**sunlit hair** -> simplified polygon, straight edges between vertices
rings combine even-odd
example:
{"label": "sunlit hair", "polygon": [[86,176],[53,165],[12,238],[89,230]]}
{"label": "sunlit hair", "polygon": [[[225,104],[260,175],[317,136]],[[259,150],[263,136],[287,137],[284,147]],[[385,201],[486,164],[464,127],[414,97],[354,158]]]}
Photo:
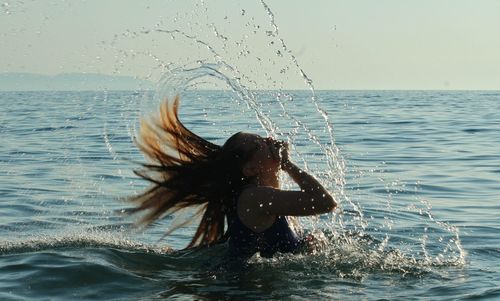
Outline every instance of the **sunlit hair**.
{"label": "sunlit hair", "polygon": [[[193,133],[182,124],[178,116],[179,96],[172,101],[166,100],[161,104],[159,116],[141,122],[140,134],[136,142],[139,148],[152,163],[142,164],[143,169],[134,171],[137,175],[151,182],[152,186],[142,193],[129,199],[136,205],[130,212],[146,212],[140,223],[147,225],[163,217],[189,207],[195,209],[195,217],[201,216],[201,220],[193,237],[187,248],[211,245],[228,239],[228,221],[229,215],[234,213],[235,199],[244,185],[248,184],[250,180],[242,175],[242,164],[252,156],[251,152],[242,150],[238,138],[241,133],[237,133],[229,138],[223,146],[216,145]],[[167,235],[177,228],[190,222],[193,219],[189,219],[170,230]]]}

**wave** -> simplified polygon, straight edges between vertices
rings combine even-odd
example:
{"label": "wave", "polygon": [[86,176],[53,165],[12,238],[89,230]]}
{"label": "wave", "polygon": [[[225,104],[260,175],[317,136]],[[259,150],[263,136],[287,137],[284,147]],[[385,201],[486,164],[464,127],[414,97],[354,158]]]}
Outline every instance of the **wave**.
{"label": "wave", "polygon": [[[46,235],[36,238],[11,241],[0,241],[0,257],[13,256],[30,258],[46,254],[51,254],[52,259],[76,253],[83,257],[101,257],[106,265],[113,265],[118,261],[123,267],[134,266],[138,261],[145,268],[182,270],[214,272],[232,270],[237,267],[241,270],[242,262],[229,260],[225,253],[226,246],[222,245],[198,250],[185,250],[175,251],[170,248],[156,245],[149,245],[132,240],[117,232],[99,231],[77,232],[58,235]],[[411,275],[418,276],[435,271],[435,268],[464,265],[458,256],[446,258],[441,255],[432,258],[424,254],[417,254],[409,250],[405,251],[400,248],[391,247],[388,243],[389,239],[379,240],[369,235],[356,232],[346,232],[342,234],[322,232],[326,235],[326,242],[322,248],[312,253],[294,254],[282,254],[269,259],[256,255],[244,263],[245,268],[254,266],[272,268],[314,271],[318,273],[334,274],[338,277],[361,278],[374,274],[383,273],[397,273],[403,276]]]}
{"label": "wave", "polygon": [[79,231],[71,232],[51,235],[46,234],[31,238],[10,241],[0,240],[0,255],[17,254],[51,250],[55,251],[65,249],[105,248],[113,248],[127,250],[132,250],[148,252],[157,252],[159,249],[154,249],[140,243],[131,240],[114,232],[92,231]]}

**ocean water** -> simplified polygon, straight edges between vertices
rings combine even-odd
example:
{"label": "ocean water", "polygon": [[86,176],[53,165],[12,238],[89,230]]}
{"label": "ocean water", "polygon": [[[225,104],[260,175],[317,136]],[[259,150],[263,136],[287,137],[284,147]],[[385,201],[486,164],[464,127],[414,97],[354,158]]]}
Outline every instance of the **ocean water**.
{"label": "ocean water", "polygon": [[[309,91],[252,91],[253,103],[246,103],[235,93],[224,91],[189,91],[182,94],[180,117],[190,129],[218,144],[232,133],[241,130],[273,135],[292,142],[293,160],[316,175],[339,200],[339,209],[333,214],[299,220],[306,231],[322,231],[330,241],[324,250],[312,255],[280,255],[268,260],[255,256],[244,265],[228,262],[221,246],[195,251],[181,250],[188,242],[193,230],[193,224],[161,240],[164,232],[181,217],[168,217],[143,230],[133,226],[137,217],[121,215],[120,210],[129,206],[122,200],[148,186],[132,174],[137,161],[145,161],[133,143],[139,119],[156,110],[159,100],[153,92],[123,91],[55,92],[0,92],[0,300],[379,300],[500,300],[500,218],[500,93],[491,91],[318,91],[314,98]],[[168,252],[166,245],[179,251]],[[293,186],[284,178],[285,187]]]}

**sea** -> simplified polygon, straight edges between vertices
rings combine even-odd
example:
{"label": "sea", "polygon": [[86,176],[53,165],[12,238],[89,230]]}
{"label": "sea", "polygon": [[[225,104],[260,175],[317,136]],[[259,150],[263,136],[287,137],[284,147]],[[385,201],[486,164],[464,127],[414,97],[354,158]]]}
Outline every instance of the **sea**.
{"label": "sea", "polygon": [[[245,131],[289,141],[292,161],[319,178],[340,204],[334,213],[298,219],[303,231],[324,235],[327,240],[326,246],[314,254],[279,254],[269,259],[256,255],[244,263],[227,260],[224,244],[197,250],[185,250],[196,225],[196,221],[164,237],[165,232],[189,216],[189,212],[166,217],[145,228],[137,225],[138,216],[123,214],[131,205],[125,199],[149,187],[133,173],[145,160],[135,143],[141,119],[155,118],[162,99],[155,91],[52,91],[0,92],[0,300],[407,300],[500,300],[500,91],[372,91],[250,90],[244,95],[227,90],[186,90],[181,91],[180,119],[190,130],[215,143],[221,144],[234,132]],[[283,189],[297,189],[286,175],[282,175]]]}

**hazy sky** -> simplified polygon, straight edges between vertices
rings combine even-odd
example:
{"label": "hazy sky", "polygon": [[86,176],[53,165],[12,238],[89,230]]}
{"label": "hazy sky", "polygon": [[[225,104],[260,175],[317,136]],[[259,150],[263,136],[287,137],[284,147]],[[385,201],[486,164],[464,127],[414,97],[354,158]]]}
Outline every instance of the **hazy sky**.
{"label": "hazy sky", "polygon": [[[222,60],[238,71],[231,76],[243,75],[258,88],[307,88],[300,73],[300,67],[319,89],[500,89],[500,0],[428,0],[412,1],[390,0],[301,1],[267,0],[279,30],[277,36],[264,7],[260,1],[170,1],[80,0],[22,1],[4,0],[0,10],[0,72],[30,72],[48,74],[72,72],[84,72],[128,75],[158,79],[166,68],[200,60],[208,62]],[[191,39],[176,33],[171,34],[156,31],[179,30],[195,38]],[[207,49],[200,41],[210,46],[217,55]],[[285,43],[285,50],[280,39]]]}

